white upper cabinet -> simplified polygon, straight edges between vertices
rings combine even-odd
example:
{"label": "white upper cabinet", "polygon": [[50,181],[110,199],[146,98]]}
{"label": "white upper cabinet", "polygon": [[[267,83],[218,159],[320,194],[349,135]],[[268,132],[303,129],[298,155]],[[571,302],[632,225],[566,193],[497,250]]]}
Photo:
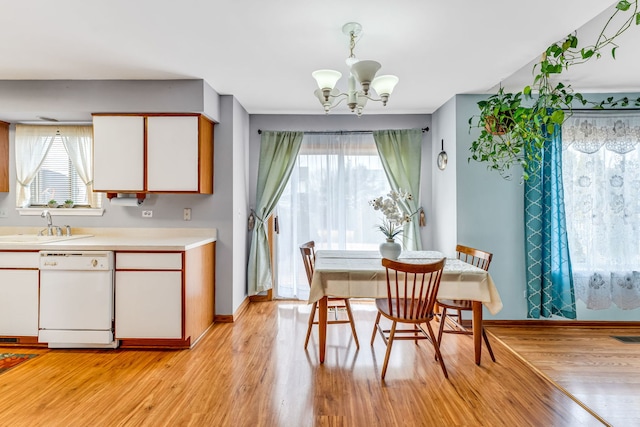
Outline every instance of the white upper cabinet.
{"label": "white upper cabinet", "polygon": [[94,191],[113,191],[120,192],[135,191],[140,192],[144,191],[144,117],[136,116],[93,116],[94,149]]}
{"label": "white upper cabinet", "polygon": [[198,158],[199,154],[198,125],[198,117],[194,116],[178,117],[169,117],[159,116],[147,118],[147,191],[180,191],[197,192],[199,188]]}
{"label": "white upper cabinet", "polygon": [[196,193],[213,194],[213,123],[202,115],[194,114],[163,114],[105,115],[97,114],[93,116],[94,134],[94,190],[115,193],[119,192]]}

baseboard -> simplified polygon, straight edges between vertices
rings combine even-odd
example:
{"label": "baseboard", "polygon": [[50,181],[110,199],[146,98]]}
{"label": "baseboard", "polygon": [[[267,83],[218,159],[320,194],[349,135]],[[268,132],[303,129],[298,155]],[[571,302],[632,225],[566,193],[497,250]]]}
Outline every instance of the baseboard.
{"label": "baseboard", "polygon": [[640,328],[640,321],[591,321],[569,320],[543,320],[539,319],[523,320],[491,320],[485,319],[482,324],[485,326],[517,327],[530,326],[559,327],[578,327],[601,328]]}
{"label": "baseboard", "polygon": [[37,336],[0,336],[0,347],[26,347],[43,348],[47,348],[47,343],[40,343]]}
{"label": "baseboard", "polygon": [[230,315],[214,315],[214,323],[232,323],[236,321],[246,311],[248,307],[250,302],[250,298],[248,296],[240,305],[234,314]]}

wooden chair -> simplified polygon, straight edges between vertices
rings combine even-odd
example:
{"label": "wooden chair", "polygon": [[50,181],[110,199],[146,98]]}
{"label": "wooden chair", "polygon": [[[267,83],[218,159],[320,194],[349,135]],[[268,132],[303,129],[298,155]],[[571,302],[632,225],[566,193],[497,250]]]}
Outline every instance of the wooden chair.
{"label": "wooden chair", "polygon": [[[438,341],[441,342],[443,333],[450,333],[472,335],[471,324],[471,320],[463,321],[462,316],[462,312],[472,312],[472,301],[466,300],[438,300],[437,303],[441,311],[440,316],[440,325],[438,335]],[[492,258],[492,253],[461,245],[457,245],[456,250],[457,258],[482,269],[488,271]],[[482,335],[491,359],[495,362],[496,360],[487,336],[483,327]],[[449,323],[451,327],[445,330],[445,323]]]}
{"label": "wooden chair", "polygon": [[[334,311],[334,320],[327,320],[327,324],[342,324],[349,323],[351,327],[352,332],[357,349],[359,349],[359,344],[349,300],[348,298],[328,297],[328,311]],[[311,286],[315,263],[315,245],[314,241],[310,241],[301,245],[300,249],[309,285]],[[313,325],[319,323],[315,319],[318,303],[314,301],[310,314],[308,322],[308,327],[304,347],[306,349],[309,341]],[[344,320],[338,319],[338,311],[345,308],[348,319]]]}
{"label": "wooden chair", "polygon": [[[445,258],[433,263],[423,264],[405,263],[383,258],[382,265],[386,268],[387,290],[387,297],[374,300],[378,311],[371,339],[372,346],[378,331],[387,346],[381,377],[385,378],[389,358],[394,340],[414,340],[417,345],[417,340],[426,339],[431,342],[435,350],[436,359],[440,365],[446,379],[448,377],[446,369],[440,350],[438,341],[431,326],[430,321],[435,317],[434,308],[442,274],[445,263]],[[393,322],[390,330],[381,329],[380,323],[381,315]],[[397,323],[412,324],[410,329],[397,329]],[[426,324],[427,330],[423,328],[420,324]]]}

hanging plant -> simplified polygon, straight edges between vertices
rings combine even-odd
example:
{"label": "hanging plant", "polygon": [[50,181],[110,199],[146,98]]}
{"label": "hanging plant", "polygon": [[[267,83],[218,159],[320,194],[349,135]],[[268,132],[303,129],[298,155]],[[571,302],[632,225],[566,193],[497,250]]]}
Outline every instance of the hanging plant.
{"label": "hanging plant", "polygon": [[[548,47],[533,70],[534,76],[532,84],[515,93],[505,92],[501,86],[496,93],[477,103],[479,114],[469,118],[470,131],[476,128],[480,130],[479,136],[471,143],[469,160],[488,163],[488,169],[496,171],[506,179],[510,179],[513,173],[512,168],[516,167],[521,168],[523,180],[527,180],[531,174],[538,169],[541,158],[541,151],[549,135],[552,134],[556,125],[561,125],[571,116],[573,105],[588,106],[597,109],[613,108],[619,106],[624,107],[630,105],[640,106],[640,98],[632,99],[625,97],[617,99],[611,97],[597,102],[589,101],[581,94],[573,90],[570,85],[559,81],[560,74],[571,66],[583,63],[593,58],[599,58],[603,49],[609,49],[613,58],[618,47],[614,40],[633,25],[640,25],[640,14],[638,10],[638,0],[631,1],[623,0],[617,3],[615,10],[607,22],[593,45],[580,48],[577,37],[575,33]],[[610,29],[618,12],[631,14],[614,32]]]}

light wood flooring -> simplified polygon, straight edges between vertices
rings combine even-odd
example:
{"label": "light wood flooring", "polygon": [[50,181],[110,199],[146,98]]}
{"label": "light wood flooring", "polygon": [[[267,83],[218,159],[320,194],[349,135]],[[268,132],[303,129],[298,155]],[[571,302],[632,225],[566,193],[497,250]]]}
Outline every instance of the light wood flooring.
{"label": "light wood flooring", "polygon": [[369,343],[376,312],[373,304],[354,302],[353,306],[361,348],[357,352],[348,325],[329,326],[326,364],[318,363],[316,329],[306,352],[303,347],[310,305],[287,301],[253,303],[235,324],[215,324],[193,350],[171,351],[103,350],[51,350],[2,347],[0,351],[39,353],[36,357],[0,375],[0,426],[367,426],[591,426],[603,425],[593,415],[532,369],[497,340],[493,346],[498,362],[493,364],[485,350],[481,367],[474,365],[471,337],[446,334],[441,351],[449,373],[449,380],[445,380],[429,343],[397,342],[393,347],[385,382],[379,379],[385,348],[378,336],[372,348]]}
{"label": "light wood flooring", "polygon": [[614,329],[609,328],[531,327],[498,327],[492,326],[486,329],[497,339],[504,343],[528,363],[611,425],[616,426],[640,426],[640,343],[622,343],[611,336],[640,336],[640,327],[634,328],[629,327]]}

